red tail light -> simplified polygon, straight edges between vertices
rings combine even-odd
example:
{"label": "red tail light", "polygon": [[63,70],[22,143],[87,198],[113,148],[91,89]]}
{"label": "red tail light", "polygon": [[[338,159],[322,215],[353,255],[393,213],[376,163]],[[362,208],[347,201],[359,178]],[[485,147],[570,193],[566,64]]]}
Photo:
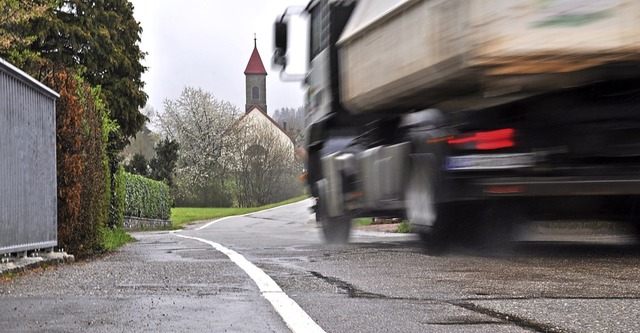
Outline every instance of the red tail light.
{"label": "red tail light", "polygon": [[466,134],[455,138],[448,141],[449,144],[457,146],[463,149],[490,150],[513,147],[515,146],[514,135],[515,137],[515,130],[511,128],[482,132],[478,132],[471,134]]}

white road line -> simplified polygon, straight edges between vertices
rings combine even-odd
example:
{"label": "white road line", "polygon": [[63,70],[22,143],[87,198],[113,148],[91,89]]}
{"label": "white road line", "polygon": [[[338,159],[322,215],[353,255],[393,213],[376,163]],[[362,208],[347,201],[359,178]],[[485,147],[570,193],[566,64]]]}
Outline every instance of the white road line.
{"label": "white road line", "polygon": [[209,222],[206,224],[202,226],[195,229],[196,230],[201,230],[206,228],[213,224],[229,219],[233,217],[241,216],[245,216],[243,215],[238,215],[234,216],[231,216],[225,217]]}
{"label": "white road line", "polygon": [[217,243],[200,238],[173,233],[176,236],[199,241],[208,244],[218,251],[226,255],[232,261],[247,273],[252,280],[256,283],[263,297],[267,299],[282,318],[287,326],[295,333],[313,333],[315,332],[320,333],[325,332],[297,303],[287,296],[274,280],[263,271],[240,254]]}
{"label": "white road line", "polygon": [[306,199],[299,201],[285,205],[272,208],[255,212],[239,215],[225,217],[209,222],[202,226],[195,229],[196,230],[201,230],[206,228],[213,224],[235,217],[242,216],[247,216],[253,214],[267,212],[281,208],[293,205],[298,204],[303,201],[309,200],[310,199]]}

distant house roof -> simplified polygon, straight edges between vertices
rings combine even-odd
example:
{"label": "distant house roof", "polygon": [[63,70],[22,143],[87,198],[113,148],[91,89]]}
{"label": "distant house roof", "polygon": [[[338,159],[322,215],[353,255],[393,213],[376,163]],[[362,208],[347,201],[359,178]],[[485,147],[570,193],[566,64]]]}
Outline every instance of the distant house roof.
{"label": "distant house roof", "polygon": [[254,48],[246,68],[244,72],[245,75],[250,74],[258,74],[267,75],[267,73],[264,66],[258,51],[257,48],[256,39],[254,39]]}

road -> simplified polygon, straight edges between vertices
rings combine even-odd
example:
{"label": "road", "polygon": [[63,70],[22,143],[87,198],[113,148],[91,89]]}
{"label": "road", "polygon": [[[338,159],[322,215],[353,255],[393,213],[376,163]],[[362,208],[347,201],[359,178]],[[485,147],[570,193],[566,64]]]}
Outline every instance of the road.
{"label": "road", "polygon": [[133,234],[139,240],[116,252],[93,260],[48,268],[0,284],[0,332],[288,332],[292,331],[361,332],[640,332],[640,248],[620,242],[521,242],[504,252],[482,253],[456,248],[448,254],[433,256],[425,252],[414,235],[355,231],[352,244],[336,246],[323,245],[317,225],[309,220],[308,200],[277,209],[195,225],[178,232],[146,232]]}

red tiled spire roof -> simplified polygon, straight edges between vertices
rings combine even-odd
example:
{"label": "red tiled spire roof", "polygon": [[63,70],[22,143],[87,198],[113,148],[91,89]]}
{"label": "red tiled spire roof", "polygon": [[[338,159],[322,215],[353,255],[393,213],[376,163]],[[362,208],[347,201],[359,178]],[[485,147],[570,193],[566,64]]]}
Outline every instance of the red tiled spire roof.
{"label": "red tiled spire roof", "polygon": [[256,38],[254,36],[254,48],[246,68],[244,72],[245,75],[250,74],[259,74],[268,75],[265,69],[257,48]]}

